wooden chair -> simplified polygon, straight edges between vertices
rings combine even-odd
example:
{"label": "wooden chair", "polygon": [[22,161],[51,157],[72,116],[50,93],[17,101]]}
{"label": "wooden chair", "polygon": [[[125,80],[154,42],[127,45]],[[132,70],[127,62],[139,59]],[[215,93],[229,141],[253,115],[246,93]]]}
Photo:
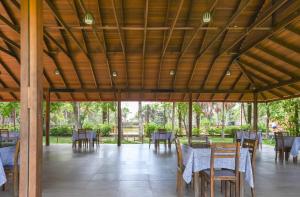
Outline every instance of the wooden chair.
{"label": "wooden chair", "polygon": [[206,148],[210,147],[210,144],[208,136],[204,135],[199,135],[201,136],[192,136],[191,141],[191,147],[196,148]]}
{"label": "wooden chair", "polygon": [[[83,144],[84,147],[86,147],[88,146],[88,142],[89,142],[87,137],[87,133],[86,129],[78,129],[78,133],[76,134],[78,134],[78,140],[80,149],[81,148]],[[85,136],[80,138],[79,136]]]}
{"label": "wooden chair", "polygon": [[274,132],[275,140],[275,161],[277,162],[278,155],[279,155],[279,159],[282,163],[284,159],[284,154],[286,159],[287,161],[288,159],[289,153],[291,149],[291,147],[286,147],[284,141],[284,136],[288,136],[288,132]]}
{"label": "wooden chair", "polygon": [[[245,139],[243,142],[242,147],[244,148],[248,148],[249,151],[251,156],[251,162],[253,177],[254,182],[255,180],[256,163],[256,153],[258,144],[258,140],[257,139],[253,140],[255,139]],[[255,188],[251,188],[251,193],[252,197],[256,196],[255,195]]]}
{"label": "wooden chair", "polygon": [[[240,144],[239,142],[231,144],[221,143],[211,145],[211,150],[210,169],[203,171],[202,175],[201,188],[202,186],[201,191],[204,191],[204,196],[206,196],[206,186],[209,182],[210,186],[210,196],[213,197],[215,196],[215,181],[225,181],[225,196],[229,195],[228,194],[227,186],[227,182],[232,182],[235,187],[235,196],[237,197],[239,194],[239,170],[240,148]],[[214,164],[216,159],[220,160],[225,159],[234,159],[235,161],[235,170],[223,169],[215,169]]]}
{"label": "wooden chair", "polygon": [[[162,142],[165,144],[165,148],[167,145],[167,139],[157,139],[156,141],[157,145],[156,143],[157,147],[159,147],[161,141]],[[165,135],[167,133],[166,129],[159,129],[158,132],[159,135]]]}
{"label": "wooden chair", "polygon": [[[13,165],[8,165],[4,166],[4,169],[7,177],[12,176],[13,178],[13,192],[14,196],[18,196],[18,192],[19,178],[19,161],[20,145],[20,141],[18,140],[16,144],[16,147],[14,155],[14,161]],[[4,184],[3,189],[5,189],[5,185]]]}
{"label": "wooden chair", "polygon": [[176,191],[181,194],[182,194],[183,190],[183,182],[184,184],[183,176],[184,168],[183,161],[182,150],[180,142],[181,141],[177,138],[175,138],[175,142],[177,157],[177,169],[176,186]]}

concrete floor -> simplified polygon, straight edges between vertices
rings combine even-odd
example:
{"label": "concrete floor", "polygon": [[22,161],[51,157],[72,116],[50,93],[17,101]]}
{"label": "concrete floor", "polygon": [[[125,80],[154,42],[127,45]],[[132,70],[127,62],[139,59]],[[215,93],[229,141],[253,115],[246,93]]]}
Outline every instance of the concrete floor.
{"label": "concrete floor", "polygon": [[[158,153],[154,152],[153,147],[149,150],[148,145],[123,145],[119,148],[115,145],[101,145],[100,149],[91,150],[91,151],[74,152],[70,145],[52,145],[44,149],[43,196],[48,197],[103,197],[124,197],[129,196],[148,197],[163,197],[176,196],[175,184],[176,170],[176,162],[175,147],[172,147],[172,151],[165,151],[163,145]],[[264,146],[262,152],[258,153],[257,158],[256,192],[257,196],[268,197],[296,197],[300,196],[300,164],[294,165],[291,160],[285,164],[275,164],[274,159],[274,152],[272,148]],[[194,196],[190,187],[186,191],[185,196]],[[6,197],[11,196],[10,192],[0,192],[0,196]],[[246,196],[250,196],[250,189],[246,187]]]}

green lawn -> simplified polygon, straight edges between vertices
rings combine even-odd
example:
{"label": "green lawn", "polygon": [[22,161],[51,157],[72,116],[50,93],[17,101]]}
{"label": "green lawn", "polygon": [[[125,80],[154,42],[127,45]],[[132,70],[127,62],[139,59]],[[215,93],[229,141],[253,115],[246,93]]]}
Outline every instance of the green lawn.
{"label": "green lawn", "polygon": [[[72,138],[70,137],[58,137],[50,136],[50,143],[53,144],[71,144],[72,142]],[[230,143],[234,140],[231,138],[212,137],[211,139],[213,143],[223,142]],[[116,144],[117,142],[117,140],[113,137],[104,137],[106,138],[102,138],[102,142],[100,143],[107,144]],[[129,139],[130,140],[125,139],[121,142],[124,144],[141,144],[141,141],[134,141],[133,138]],[[264,139],[263,142],[263,144],[271,145],[274,146],[275,144],[274,140],[270,140]],[[180,140],[182,144],[187,144],[188,141],[186,137],[181,137]],[[144,142],[145,144],[149,143],[149,138],[144,138]],[[44,144],[45,142],[45,136],[44,138]]]}

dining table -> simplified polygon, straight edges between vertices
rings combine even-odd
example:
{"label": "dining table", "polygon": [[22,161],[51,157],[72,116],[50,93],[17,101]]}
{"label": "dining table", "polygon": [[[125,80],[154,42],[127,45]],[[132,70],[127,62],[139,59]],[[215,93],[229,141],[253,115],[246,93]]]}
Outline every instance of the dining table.
{"label": "dining table", "polygon": [[[290,153],[293,157],[294,162],[297,162],[297,157],[300,150],[300,137],[290,136],[283,136],[284,149],[285,148],[291,148]],[[279,139],[278,142],[277,146],[280,147],[282,146],[282,143]],[[286,155],[286,159],[288,159],[288,155]]]}
{"label": "dining table", "polygon": [[6,183],[7,180],[6,175],[4,170],[4,166],[10,166],[14,165],[14,156],[16,148],[16,146],[7,146],[9,147],[4,147],[0,148],[0,186],[1,186]]}
{"label": "dining table", "polygon": [[167,140],[168,142],[169,148],[171,148],[171,143],[175,138],[174,134],[172,133],[174,132],[155,132],[151,134],[152,143],[156,146],[154,147],[157,148],[159,140]]}
{"label": "dining table", "polygon": [[[190,146],[186,145],[182,145],[183,161],[185,168],[183,174],[183,178],[186,183],[190,183],[194,173],[195,181],[195,196],[199,196],[199,187],[197,187],[199,184],[199,172],[210,168],[211,148],[194,148]],[[251,160],[250,154],[248,148],[241,148],[240,155],[239,177],[240,181],[240,196],[243,197],[244,195],[244,180],[250,187],[254,188],[254,184]],[[216,159],[214,165],[215,168],[235,169],[235,159],[231,158],[223,159]]]}
{"label": "dining table", "polygon": [[85,139],[87,138],[91,145],[92,144],[93,144],[94,141],[97,137],[97,135],[95,131],[89,130],[90,131],[86,131],[86,135],[83,133],[78,134],[78,132],[76,131],[73,132],[72,139],[73,142],[76,141],[80,140]]}
{"label": "dining table", "polygon": [[258,144],[261,149],[262,147],[262,132],[244,131],[237,131],[235,135],[235,140],[239,139],[241,141],[241,145],[243,143],[244,139],[256,139],[258,140]]}

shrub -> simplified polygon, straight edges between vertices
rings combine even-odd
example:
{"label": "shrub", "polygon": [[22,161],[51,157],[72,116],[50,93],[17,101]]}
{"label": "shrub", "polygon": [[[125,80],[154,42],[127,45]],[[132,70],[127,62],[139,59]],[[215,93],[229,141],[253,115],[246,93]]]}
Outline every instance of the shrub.
{"label": "shrub", "polygon": [[99,126],[99,130],[102,136],[109,136],[112,130],[112,128],[113,126],[109,124],[100,124]]}
{"label": "shrub", "polygon": [[149,123],[144,125],[144,130],[147,137],[149,137],[152,133],[156,131],[158,127],[158,125],[154,123]]}
{"label": "shrub", "polygon": [[55,136],[72,136],[72,130],[71,126],[67,125],[64,125],[60,126],[52,127],[50,130],[50,135]]}
{"label": "shrub", "polygon": [[83,126],[81,127],[88,130],[91,130],[96,129],[94,125],[93,124],[88,122],[84,122]]}

